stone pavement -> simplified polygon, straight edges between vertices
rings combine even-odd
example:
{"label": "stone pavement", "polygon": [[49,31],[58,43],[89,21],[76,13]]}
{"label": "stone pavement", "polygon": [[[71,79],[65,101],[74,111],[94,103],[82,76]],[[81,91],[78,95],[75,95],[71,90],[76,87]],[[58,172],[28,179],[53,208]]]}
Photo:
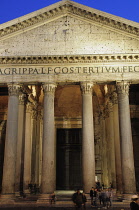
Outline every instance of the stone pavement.
{"label": "stone pavement", "polygon": [[[16,202],[13,204],[0,204],[0,210],[57,210],[55,209],[62,210],[68,210],[72,209],[74,210],[75,208],[72,202],[73,201],[58,201],[54,204],[51,205],[47,204],[42,204],[44,203],[38,204],[39,203],[32,201],[34,202]],[[113,202],[113,206],[108,209],[110,210],[129,210],[129,203],[131,202]],[[90,209],[97,210],[104,210],[107,209],[99,205],[96,207],[91,207],[90,202],[87,202],[86,206],[86,210],[92,210]]]}
{"label": "stone pavement", "polygon": [[[56,203],[51,205],[52,204],[40,203],[40,202],[38,203],[37,201],[39,197],[39,193],[38,195],[29,195],[29,196],[25,198],[21,197],[17,198],[13,203],[6,204],[1,202],[1,198],[0,201],[0,210],[50,210],[48,209],[53,210],[66,210],[75,209],[75,207],[71,199],[72,195],[73,195],[74,191],[58,191],[54,194],[56,194]],[[129,210],[130,201],[118,201],[115,197],[111,208],[108,209],[110,210]],[[98,204],[98,206],[96,207],[91,207],[90,202],[90,197],[88,194],[86,206],[86,210],[92,210],[90,209],[97,210],[104,210],[107,209],[103,207]]]}

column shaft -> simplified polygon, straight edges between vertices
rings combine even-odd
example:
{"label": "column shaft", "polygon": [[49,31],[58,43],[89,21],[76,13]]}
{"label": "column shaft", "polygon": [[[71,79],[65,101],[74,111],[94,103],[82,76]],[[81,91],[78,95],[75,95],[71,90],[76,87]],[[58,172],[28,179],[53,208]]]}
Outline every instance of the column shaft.
{"label": "column shaft", "polygon": [[93,117],[93,113],[92,94],[92,90],[93,84],[87,83],[81,83],[82,93],[82,104],[83,108],[82,125],[83,132],[82,141],[82,164],[83,182],[83,189],[85,193],[89,193],[91,187],[95,186],[95,163],[94,144],[94,134]]}
{"label": "column shaft", "polygon": [[108,167],[107,160],[108,159],[107,155],[108,157],[107,152],[107,145],[106,136],[106,132],[105,128],[106,130],[105,119],[104,117],[101,117],[102,127],[102,168],[103,172],[102,177],[102,182],[103,182],[105,187],[108,186],[109,182],[108,177]]}
{"label": "column shaft", "polygon": [[18,196],[19,194],[20,196],[20,187],[21,175],[22,171],[21,170],[22,166],[21,162],[22,164],[22,157],[24,146],[25,130],[25,94],[20,94],[19,97],[19,106],[18,111],[19,109],[18,122],[18,133],[17,148],[16,165],[16,177],[15,190]]}
{"label": "column shaft", "polygon": [[15,176],[16,160],[17,142],[18,124],[18,104],[19,100],[18,97],[20,85],[10,84],[8,86],[9,92],[8,111],[7,123],[6,134],[5,150],[4,161],[3,177],[2,188],[2,194],[14,194],[15,190]]}
{"label": "column shaft", "polygon": [[32,147],[31,151],[32,149],[31,160],[31,183],[33,184],[37,184],[35,183],[36,171],[36,151],[37,147],[36,149],[37,137],[37,113],[36,109],[33,109],[32,114],[32,121],[31,119],[32,123]]}
{"label": "column shaft", "polygon": [[108,147],[109,145],[110,151],[110,158],[109,162],[110,160],[111,172],[111,181],[113,185],[114,188],[116,188],[116,174],[115,159],[115,151],[114,136],[114,123],[113,118],[114,120],[113,115],[113,107],[111,102],[109,100],[109,121],[110,119],[109,126],[109,131],[110,137]]}
{"label": "column shaft", "polygon": [[41,186],[42,172],[42,147],[43,133],[43,123],[42,116],[41,114],[40,125],[40,134],[39,149],[39,186]]}
{"label": "column shaft", "polygon": [[107,180],[108,178],[107,185],[108,183],[107,187],[109,187],[109,183],[112,182],[112,178],[111,167],[111,160],[110,162],[111,159],[110,154],[111,154],[109,142],[110,142],[110,133],[109,132],[110,124],[109,113],[105,119],[105,123],[106,133],[106,146],[107,160],[108,175]]}
{"label": "column shaft", "polygon": [[56,85],[54,84],[45,84],[43,85],[44,91],[44,109],[43,118],[44,122],[43,127],[43,151],[42,167],[42,177],[41,190],[43,194],[49,194],[53,192],[54,192],[56,185],[56,175],[55,152],[55,140],[54,113],[54,96]]}
{"label": "column shaft", "polygon": [[25,134],[25,144],[24,161],[24,179],[23,183],[24,187],[24,191],[25,193],[29,193],[28,186],[29,183],[30,185],[31,179],[31,153],[32,147],[31,130],[32,130],[31,127],[31,111],[32,109],[30,103],[28,103],[26,107],[26,117]]}
{"label": "column shaft", "polygon": [[40,141],[41,143],[40,134],[40,128],[41,122],[40,124],[41,118],[41,113],[39,109],[37,116],[37,121],[36,136],[36,157],[35,172],[35,182],[37,185],[38,187],[39,185],[39,172],[40,158]]}
{"label": "column shaft", "polygon": [[130,110],[129,107],[129,95],[128,97],[129,89],[129,85],[130,84],[123,81],[117,83],[118,97],[119,118],[120,126],[121,147],[122,162],[122,166],[123,184],[123,192],[126,193],[135,193],[136,190],[135,185],[135,171],[134,167],[133,148],[131,130]]}
{"label": "column shaft", "polygon": [[122,188],[122,176],[121,159],[121,149],[120,142],[119,125],[119,121],[118,106],[117,95],[114,91],[113,96],[113,103],[114,103],[113,107],[114,123],[114,132],[115,148],[115,159],[116,173],[116,177],[117,191],[121,193],[123,191]]}

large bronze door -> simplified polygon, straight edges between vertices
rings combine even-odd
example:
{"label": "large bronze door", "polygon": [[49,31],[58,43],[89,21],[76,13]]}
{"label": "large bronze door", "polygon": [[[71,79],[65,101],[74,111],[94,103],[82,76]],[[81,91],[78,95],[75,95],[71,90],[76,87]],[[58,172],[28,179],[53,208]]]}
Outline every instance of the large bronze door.
{"label": "large bronze door", "polygon": [[82,166],[81,159],[81,129],[57,129],[57,168],[56,172],[57,172],[56,178],[57,178],[56,182],[57,190],[73,190],[78,189],[76,188],[82,189],[82,173],[81,164]]}

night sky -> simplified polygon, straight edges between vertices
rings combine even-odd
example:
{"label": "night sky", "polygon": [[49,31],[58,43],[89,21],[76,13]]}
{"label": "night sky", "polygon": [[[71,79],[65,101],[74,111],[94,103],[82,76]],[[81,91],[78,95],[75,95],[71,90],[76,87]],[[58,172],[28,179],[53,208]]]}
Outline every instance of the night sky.
{"label": "night sky", "polygon": [[[139,23],[139,0],[91,0],[73,0],[76,2],[108,13],[125,18]],[[59,1],[60,0],[0,0],[0,23],[3,23],[19,17],[35,11],[55,3]]]}

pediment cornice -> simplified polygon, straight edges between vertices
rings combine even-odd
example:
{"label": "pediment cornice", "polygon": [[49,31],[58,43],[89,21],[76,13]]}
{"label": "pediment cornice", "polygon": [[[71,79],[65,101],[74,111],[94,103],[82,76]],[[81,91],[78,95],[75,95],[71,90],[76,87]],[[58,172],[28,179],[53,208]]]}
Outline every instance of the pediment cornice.
{"label": "pediment cornice", "polygon": [[114,55],[76,55],[58,56],[13,56],[15,57],[9,56],[11,57],[6,56],[0,57],[0,64],[3,65],[9,65],[13,64],[17,65],[28,64],[26,65],[35,64],[50,64],[71,63],[101,63],[120,62],[139,62],[139,54],[117,54]]}
{"label": "pediment cornice", "polygon": [[[56,6],[55,7],[51,7],[41,13],[35,13],[36,15],[32,17],[22,20],[24,21],[18,22],[14,22],[14,24],[3,27],[0,31],[0,40],[2,40],[8,38],[17,34],[22,33],[31,29],[47,23],[48,22],[55,20],[61,17],[69,15],[72,16],[83,19],[84,21],[88,21],[91,23],[95,23],[102,26],[113,29],[114,30],[118,32],[123,34],[123,33],[131,37],[138,38],[139,38],[139,27],[137,23],[136,24],[128,24],[128,21],[124,22],[121,21],[122,18],[113,18],[117,16],[109,15],[104,15],[108,13],[98,12],[97,11],[97,10],[90,8],[82,5],[79,7],[77,3],[70,1],[66,0],[68,1],[63,1]],[[129,21],[129,23],[133,22]]]}

